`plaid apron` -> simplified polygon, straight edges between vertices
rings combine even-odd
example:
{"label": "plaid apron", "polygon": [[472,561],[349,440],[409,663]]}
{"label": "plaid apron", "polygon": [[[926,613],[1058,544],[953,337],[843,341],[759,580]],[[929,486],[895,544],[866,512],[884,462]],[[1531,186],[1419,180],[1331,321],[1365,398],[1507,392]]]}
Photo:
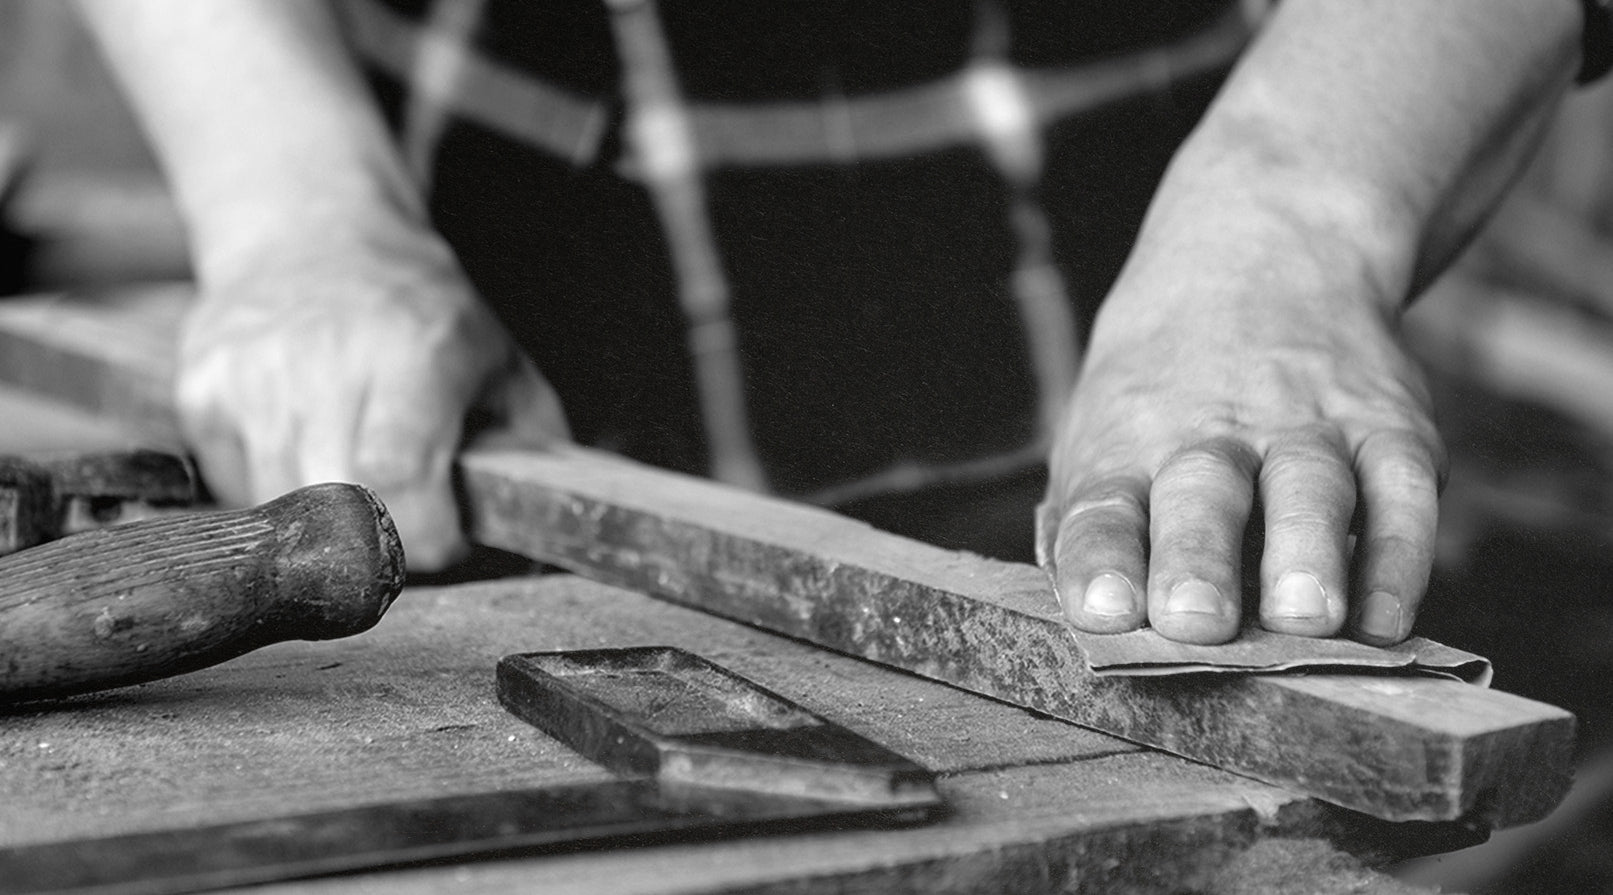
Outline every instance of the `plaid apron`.
{"label": "plaid apron", "polygon": [[344,23],[435,217],[475,284],[559,391],[577,438],[645,461],[817,503],[929,541],[1011,558],[1029,557],[1031,512],[1044,481],[1044,452],[1078,365],[1083,332],[1123,260],[1157,178],[1251,33],[1261,3],[1230,0],[981,0],[704,3],[666,0],[347,0]]}

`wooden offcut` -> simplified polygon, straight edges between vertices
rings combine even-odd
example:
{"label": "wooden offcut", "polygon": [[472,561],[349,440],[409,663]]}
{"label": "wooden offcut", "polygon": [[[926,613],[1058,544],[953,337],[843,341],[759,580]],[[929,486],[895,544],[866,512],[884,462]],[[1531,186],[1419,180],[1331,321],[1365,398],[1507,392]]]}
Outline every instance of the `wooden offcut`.
{"label": "wooden offcut", "polygon": [[[545,453],[470,451],[461,456],[471,532],[479,540],[585,574],[1033,709],[1390,820],[1460,820],[1501,827],[1541,817],[1560,799],[1569,782],[1574,718],[1558,708],[1452,681],[1367,675],[1239,676],[1154,679],[1101,678],[1091,673],[1060,615],[1046,576],[1033,566],[998,562],[902,539],[831,513],[749,493],[574,447]],[[125,304],[110,295],[29,305],[12,320],[0,308],[0,354],[19,346],[37,364],[59,362],[56,376],[35,366],[17,381],[102,412],[150,420],[171,418],[162,330],[176,322],[185,294],[144,291]],[[78,333],[115,315],[120,329],[141,329],[131,344],[148,346],[147,356]]]}

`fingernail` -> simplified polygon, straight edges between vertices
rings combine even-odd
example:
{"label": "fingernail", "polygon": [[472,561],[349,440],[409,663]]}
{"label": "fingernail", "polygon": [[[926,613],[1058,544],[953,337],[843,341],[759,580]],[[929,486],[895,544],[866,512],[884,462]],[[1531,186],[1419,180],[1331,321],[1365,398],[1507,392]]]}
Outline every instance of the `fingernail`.
{"label": "fingernail", "polygon": [[1277,584],[1270,613],[1272,617],[1297,619],[1325,618],[1328,614],[1327,595],[1319,581],[1308,573],[1295,571],[1285,574]]}
{"label": "fingernail", "polygon": [[1082,607],[1085,613],[1092,616],[1113,617],[1128,615],[1136,612],[1137,602],[1135,589],[1125,577],[1115,573],[1103,573],[1093,578],[1084,591]]}
{"label": "fingernail", "polygon": [[1220,615],[1222,610],[1222,602],[1219,590],[1207,582],[1195,578],[1179,583],[1168,595],[1164,608],[1166,612],[1174,614],[1195,614]]}
{"label": "fingernail", "polygon": [[1399,637],[1402,620],[1401,602],[1392,594],[1381,591],[1375,591],[1368,595],[1363,602],[1360,618],[1360,626],[1362,633],[1385,639],[1395,639]]}

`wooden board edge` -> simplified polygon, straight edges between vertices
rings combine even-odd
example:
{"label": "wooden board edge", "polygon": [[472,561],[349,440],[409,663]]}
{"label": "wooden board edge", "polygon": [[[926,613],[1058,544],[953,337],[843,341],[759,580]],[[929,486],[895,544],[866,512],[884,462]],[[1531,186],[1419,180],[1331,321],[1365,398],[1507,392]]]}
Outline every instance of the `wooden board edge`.
{"label": "wooden board edge", "polygon": [[[1521,707],[1518,713],[1490,708],[1497,721],[1482,730],[1448,729],[1372,705],[1379,676],[1330,675],[1328,684],[1353,698],[1337,698],[1282,677],[1226,676],[1193,679],[1099,678],[1088,671],[1073,638],[1055,621],[814,550],[844,539],[829,528],[844,524],[856,539],[886,542],[894,552],[937,550],[824,513],[804,514],[784,502],[690,478],[688,482],[721,512],[683,514],[649,499],[673,474],[568,446],[563,463],[538,454],[468,453],[461,457],[473,531],[478,540],[617,585],[636,589],[846,653],[900,668],[1394,821],[1472,820],[1507,826],[1538,818],[1561,794],[1555,785],[1540,794],[1517,789],[1566,778],[1572,718],[1560,709],[1444,679],[1394,678],[1396,689],[1433,705],[1451,698]],[[598,462],[613,481],[606,494],[593,493],[568,472],[579,463]],[[756,520],[776,510],[803,529],[787,543],[757,539],[751,532],[781,530]],[[1511,777],[1496,770],[1508,761],[1543,764],[1539,774]],[[1477,737],[1486,737],[1496,763],[1465,761]],[[969,556],[951,554],[949,567],[968,567]]]}

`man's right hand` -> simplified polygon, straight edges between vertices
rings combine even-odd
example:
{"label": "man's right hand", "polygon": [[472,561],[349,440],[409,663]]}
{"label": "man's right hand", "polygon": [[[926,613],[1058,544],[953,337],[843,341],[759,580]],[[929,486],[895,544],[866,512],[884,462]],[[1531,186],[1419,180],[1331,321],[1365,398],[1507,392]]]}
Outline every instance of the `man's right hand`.
{"label": "man's right hand", "polygon": [[398,526],[412,571],[439,570],[464,553],[465,544],[451,481],[452,460],[463,440],[466,416],[487,420],[490,430],[536,446],[568,434],[558,398],[471,288],[446,246],[430,232],[405,230],[351,244],[339,239],[257,253],[225,272],[215,267],[183,329],[177,383],[181,420],[213,493],[228,504],[253,504],[302,485],[324,481],[356,481],[377,490]]}
{"label": "man's right hand", "polygon": [[338,20],[325,0],[235,0],[229,3],[174,4],[160,0],[79,0],[79,7],[151,138],[186,220],[201,296],[184,329],[178,373],[180,415],[212,489],[229,503],[257,502],[297,486],[324,480],[358,481],[380,492],[398,525],[413,570],[440,569],[464,548],[449,474],[468,414],[482,412],[521,442],[537,443],[566,433],[557,399],[475,294],[443,240],[430,229],[429,214],[342,36]]}

